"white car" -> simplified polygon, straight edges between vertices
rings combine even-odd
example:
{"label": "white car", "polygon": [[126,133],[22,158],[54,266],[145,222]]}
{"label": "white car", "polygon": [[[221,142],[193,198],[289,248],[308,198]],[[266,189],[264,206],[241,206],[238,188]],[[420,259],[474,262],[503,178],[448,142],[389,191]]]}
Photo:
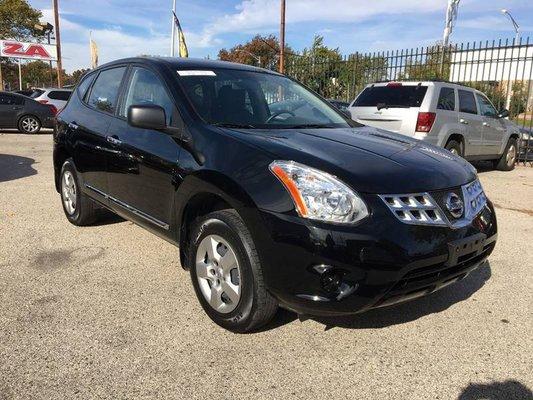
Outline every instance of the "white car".
{"label": "white car", "polygon": [[35,88],[33,92],[30,97],[39,102],[43,104],[49,104],[54,105],[59,112],[65,106],[72,92],[72,89],[43,88]]}
{"label": "white car", "polygon": [[469,160],[493,160],[496,167],[501,170],[512,170],[518,155],[519,130],[515,124],[506,119],[509,111],[503,110],[498,112],[486,96],[480,91],[464,86],[452,83],[439,81],[404,81],[400,82],[382,82],[367,85],[348,108],[352,119],[363,124],[395,132],[431,143],[442,147]]}

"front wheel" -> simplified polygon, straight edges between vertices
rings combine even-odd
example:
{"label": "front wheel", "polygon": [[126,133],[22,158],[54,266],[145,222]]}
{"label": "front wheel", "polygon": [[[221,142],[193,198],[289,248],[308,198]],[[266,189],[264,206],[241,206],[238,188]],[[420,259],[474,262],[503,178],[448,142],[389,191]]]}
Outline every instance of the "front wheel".
{"label": "front wheel", "polygon": [[495,166],[497,170],[506,171],[510,171],[514,169],[516,160],[518,152],[518,143],[516,138],[510,138],[508,142],[504,152],[500,159],[496,161]]}
{"label": "front wheel", "polygon": [[214,212],[198,219],[193,227],[189,249],[190,270],[192,282],[197,296],[204,310],[215,323],[231,331],[242,333],[256,329],[270,321],[275,314],[278,306],[277,302],[267,291],[264,283],[261,265],[258,254],[250,233],[239,215],[233,209]]}
{"label": "front wheel", "polygon": [[35,134],[39,132],[41,128],[41,124],[38,118],[32,115],[25,115],[19,120],[18,127],[19,131],[23,133],[30,134]]}

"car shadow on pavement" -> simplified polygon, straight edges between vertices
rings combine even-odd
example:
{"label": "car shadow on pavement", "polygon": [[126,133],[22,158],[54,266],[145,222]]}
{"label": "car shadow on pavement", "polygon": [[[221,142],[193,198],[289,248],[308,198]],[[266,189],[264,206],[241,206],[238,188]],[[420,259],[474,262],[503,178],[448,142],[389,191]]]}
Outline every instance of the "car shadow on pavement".
{"label": "car shadow on pavement", "polygon": [[488,384],[474,383],[470,383],[461,393],[457,400],[533,400],[533,393],[527,386],[515,380],[509,380],[504,382],[493,382]]}
{"label": "car shadow on pavement", "polygon": [[22,178],[33,175],[37,174],[37,170],[36,170],[31,166],[35,163],[35,159],[24,157],[6,154],[0,154],[0,182],[4,182]]}
{"label": "car shadow on pavement", "polygon": [[[354,329],[376,329],[410,322],[427,315],[444,311],[453,305],[469,298],[479,290],[491,276],[490,264],[488,260],[484,265],[473,271],[462,280],[427,296],[401,304],[372,310],[359,314],[337,317],[314,317],[308,318],[325,325],[325,331],[336,327]],[[258,331],[267,331],[290,323],[298,318],[297,314],[280,309],[275,318],[269,323]]]}

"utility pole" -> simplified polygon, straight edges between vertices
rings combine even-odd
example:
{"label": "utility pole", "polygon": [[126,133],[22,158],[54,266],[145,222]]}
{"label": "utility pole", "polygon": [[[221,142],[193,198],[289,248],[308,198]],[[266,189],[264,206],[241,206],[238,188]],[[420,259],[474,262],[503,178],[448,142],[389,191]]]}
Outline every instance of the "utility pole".
{"label": "utility pole", "polygon": [[520,27],[519,25],[507,9],[503,9],[502,8],[501,13],[508,16],[512,23],[515,31],[515,44],[516,46],[519,42],[520,38]]}
{"label": "utility pole", "polygon": [[176,0],[173,0],[173,7],[171,17],[171,39],[170,56],[173,57],[175,56],[175,38],[176,32],[175,34],[176,24],[174,18],[175,13],[176,15]]}
{"label": "utility pole", "polygon": [[285,71],[285,8],[286,10],[285,0],[281,0],[281,10],[280,33],[280,53],[279,68],[279,72],[283,74]]}
{"label": "utility pole", "polygon": [[442,49],[440,64],[440,71],[441,77],[444,73],[444,65],[445,53],[448,49],[449,43],[449,38],[452,32],[455,22],[457,18],[459,4],[460,0],[448,0],[446,15],[445,26],[443,34],[443,38]]}
{"label": "utility pole", "polygon": [[57,83],[59,88],[63,87],[62,86],[62,62],[61,51],[60,32],[59,17],[58,4],[58,0],[53,0],[53,8],[55,24],[55,33],[57,52]]}

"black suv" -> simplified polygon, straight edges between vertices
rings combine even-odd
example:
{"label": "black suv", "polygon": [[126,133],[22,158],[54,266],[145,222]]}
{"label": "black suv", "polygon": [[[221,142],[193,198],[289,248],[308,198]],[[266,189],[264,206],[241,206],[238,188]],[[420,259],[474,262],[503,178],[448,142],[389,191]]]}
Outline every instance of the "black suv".
{"label": "black suv", "polygon": [[474,169],[466,161],[442,149],[406,137],[355,123],[314,93],[284,75],[248,66],[207,60],[150,58],[134,58],[115,61],[90,72],[83,78],[57,119],[54,150],[55,184],[69,222],[79,226],[93,223],[105,207],[179,246],[181,265],[190,271],[195,291],[206,313],[218,324],[237,333],[252,330],[271,320],[279,305],[306,316],[347,314],[387,305],[428,294],[462,278],[485,261],[494,248],[497,230],[494,209],[485,196]]}

